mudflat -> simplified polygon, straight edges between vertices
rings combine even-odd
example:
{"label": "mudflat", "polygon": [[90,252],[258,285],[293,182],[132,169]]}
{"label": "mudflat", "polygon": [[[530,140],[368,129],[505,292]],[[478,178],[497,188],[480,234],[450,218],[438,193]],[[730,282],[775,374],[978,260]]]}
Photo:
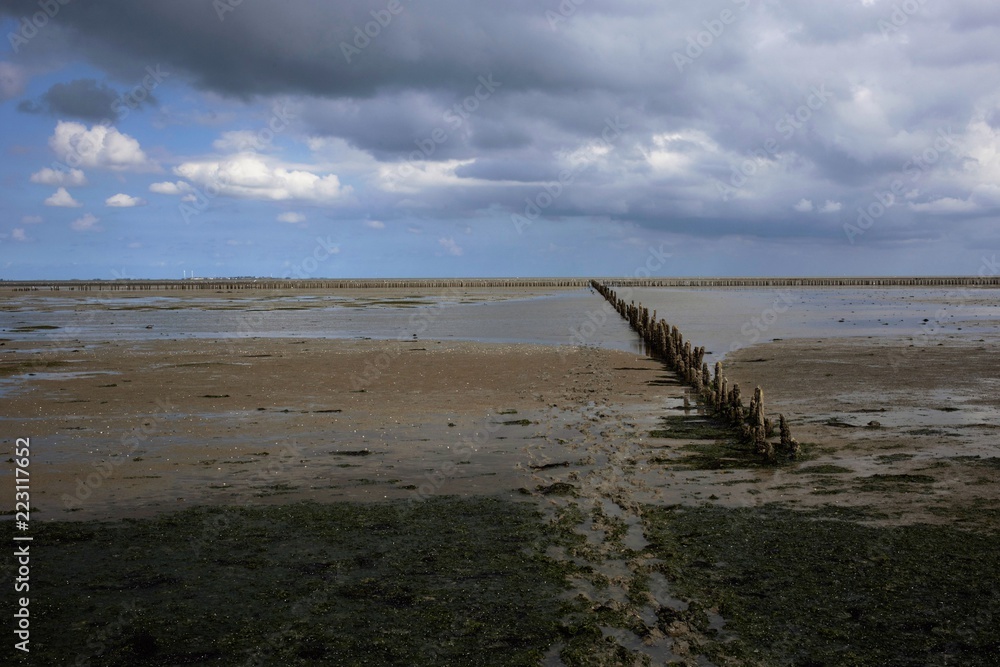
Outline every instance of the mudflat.
{"label": "mudflat", "polygon": [[998,563],[997,342],[995,337],[952,336],[945,341],[891,337],[783,340],[742,349],[723,362],[727,378],[749,388],[763,386],[769,414],[784,413],[803,448],[802,459],[772,465],[756,459],[730,430],[707,414],[660,362],[638,354],[597,348],[420,340],[340,340],[309,338],[83,341],[49,336],[29,323],[1,346],[6,459],[16,437],[31,437],[33,531],[45,551],[36,568],[39,654],[65,662],[81,657],[104,664],[509,664],[665,664],[769,665],[790,662],[842,665],[991,664],[997,649]]}
{"label": "mudflat", "polygon": [[[594,349],[424,341],[413,342],[276,339],[212,339],[206,340],[108,343],[68,349],[64,343],[7,343],[0,371],[24,379],[4,400],[7,432],[33,438],[34,515],[41,520],[137,516],[204,503],[240,505],[271,502],[424,498],[438,494],[490,494],[514,491],[527,483],[522,474],[533,452],[544,449],[553,432],[553,411],[571,413],[596,400],[639,400],[636,375],[656,369],[656,363],[629,353]],[[31,349],[30,355],[15,352],[22,345]]]}
{"label": "mudflat", "polygon": [[985,339],[977,335],[944,341],[907,337],[782,340],[741,350],[727,358],[726,374],[744,386],[766,386],[769,409],[785,413],[794,425],[795,437],[808,444],[808,461],[787,469],[779,467],[758,487],[765,499],[775,500],[775,492],[798,507],[831,504],[841,507],[876,506],[887,524],[922,522],[972,524],[991,531],[1000,528],[995,509],[1000,498],[1000,401],[995,378],[1000,377],[1000,344],[995,335]]}

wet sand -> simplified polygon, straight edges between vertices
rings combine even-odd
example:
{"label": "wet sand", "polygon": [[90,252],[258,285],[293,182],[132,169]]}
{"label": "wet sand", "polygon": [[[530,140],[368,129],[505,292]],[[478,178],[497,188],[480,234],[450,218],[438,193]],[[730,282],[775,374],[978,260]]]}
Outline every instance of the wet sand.
{"label": "wet sand", "polygon": [[641,377],[657,369],[655,363],[630,353],[581,348],[558,350],[549,347],[465,343],[261,339],[240,341],[160,342],[95,345],[77,351],[31,344],[32,354],[4,354],[4,364],[17,364],[27,380],[5,399],[5,431],[16,437],[31,437],[35,473],[33,504],[37,519],[94,518],[133,516],[205,503],[239,504],[303,500],[376,500],[446,494],[490,494],[514,491],[527,483],[519,469],[551,439],[574,433],[573,414],[588,404],[650,399],[640,395]]}
{"label": "wet sand", "polygon": [[760,501],[779,499],[798,506],[875,506],[890,515],[886,523],[960,523],[992,530],[1000,528],[996,514],[977,510],[1000,502],[1000,394],[996,391],[1000,369],[1000,337],[952,336],[946,341],[924,337],[849,338],[778,341],[742,350],[727,358],[726,374],[744,387],[766,386],[768,409],[784,413],[792,422],[795,436],[805,444],[809,460],[791,468],[775,470],[757,486]]}

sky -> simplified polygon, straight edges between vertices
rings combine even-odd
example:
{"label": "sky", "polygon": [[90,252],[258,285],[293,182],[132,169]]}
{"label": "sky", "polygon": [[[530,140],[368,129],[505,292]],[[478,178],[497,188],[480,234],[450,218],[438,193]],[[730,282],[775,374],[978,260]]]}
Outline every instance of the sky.
{"label": "sky", "polygon": [[881,275],[972,275],[994,269],[1000,233],[1000,7],[994,0],[713,0],[687,3],[644,0],[359,0],[348,3],[313,0],[0,0],[0,279],[89,279],[241,276],[318,277]]}

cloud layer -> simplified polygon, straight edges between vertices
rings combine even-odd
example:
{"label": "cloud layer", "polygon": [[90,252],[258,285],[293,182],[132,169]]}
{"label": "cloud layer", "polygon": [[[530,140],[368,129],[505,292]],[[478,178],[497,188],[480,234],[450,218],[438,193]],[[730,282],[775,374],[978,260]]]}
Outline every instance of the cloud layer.
{"label": "cloud layer", "polygon": [[[401,0],[392,12],[384,0],[355,2],[211,3],[200,0],[107,0],[98,7],[69,6],[10,63],[0,63],[0,95],[15,100],[25,91],[26,72],[55,61],[84,62],[106,74],[109,85],[78,74],[19,104],[59,119],[48,144],[66,173],[32,167],[32,182],[61,188],[48,205],[74,206],[65,188],[84,184],[99,171],[123,174],[161,170],[173,176],[139,186],[156,195],[278,202],[317,207],[367,230],[406,229],[416,219],[459,222],[483,220],[526,242],[547,226],[603,224],[629,234],[689,240],[744,238],[767,243],[841,247],[873,242],[906,253],[909,244],[946,237],[971,251],[1000,239],[995,224],[1000,207],[1000,94],[988,82],[1000,80],[1000,6],[983,0],[957,0],[944,4],[882,0],[822,3],[715,0],[699,3],[665,3],[655,0],[474,3],[457,0]],[[197,128],[198,144],[175,145],[96,124],[117,90],[137,86],[154,66],[170,73],[166,84],[225,106],[240,102],[255,110],[254,124],[229,124],[192,111],[161,110],[164,127]],[[435,254],[470,256],[469,242],[435,230]],[[0,12],[19,19],[24,4],[0,0]],[[266,219],[300,223],[297,214],[271,210]]]}

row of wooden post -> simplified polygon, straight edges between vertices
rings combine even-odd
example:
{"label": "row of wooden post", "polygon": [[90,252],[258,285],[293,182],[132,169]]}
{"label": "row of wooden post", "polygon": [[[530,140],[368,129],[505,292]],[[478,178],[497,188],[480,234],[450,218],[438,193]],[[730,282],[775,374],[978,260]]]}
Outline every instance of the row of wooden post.
{"label": "row of wooden post", "polygon": [[[34,281],[10,281],[0,279],[0,287],[17,291],[58,290],[62,289],[82,291],[105,290],[139,291],[180,289],[185,290],[219,290],[350,289],[419,289],[456,287],[465,288],[569,288],[585,287],[592,281],[587,278],[477,278],[453,279],[409,279],[285,278],[235,277],[162,280],[152,279]],[[1000,275],[985,276],[865,277],[813,277],[649,278],[604,278],[599,280],[608,287],[714,287],[763,288],[786,287],[895,287],[899,286],[924,287],[957,286],[1000,287]]]}
{"label": "row of wooden post", "polygon": [[657,320],[656,313],[633,301],[628,303],[618,297],[614,290],[596,281],[591,281],[591,286],[604,297],[641,337],[653,356],[657,357],[676,373],[683,383],[693,388],[712,412],[726,420],[739,431],[744,440],[752,445],[758,454],[770,461],[775,461],[780,456],[795,459],[800,453],[799,443],[791,436],[788,424],[783,415],[778,418],[779,448],[770,440],[774,437],[775,425],[765,414],[763,391],[757,386],[748,406],[744,406],[740,388],[736,382],[730,385],[723,373],[721,361],[716,363],[713,376],[704,360],[705,348],[694,346],[683,338],[676,326],[671,326],[663,319]]}
{"label": "row of wooden post", "polygon": [[583,288],[589,283],[585,278],[550,278],[528,279],[508,278],[484,279],[306,279],[235,279],[140,280],[46,281],[38,282],[0,281],[0,288],[6,287],[14,291],[106,291],[216,290],[240,290],[357,289],[440,289],[451,288],[488,289]]}

